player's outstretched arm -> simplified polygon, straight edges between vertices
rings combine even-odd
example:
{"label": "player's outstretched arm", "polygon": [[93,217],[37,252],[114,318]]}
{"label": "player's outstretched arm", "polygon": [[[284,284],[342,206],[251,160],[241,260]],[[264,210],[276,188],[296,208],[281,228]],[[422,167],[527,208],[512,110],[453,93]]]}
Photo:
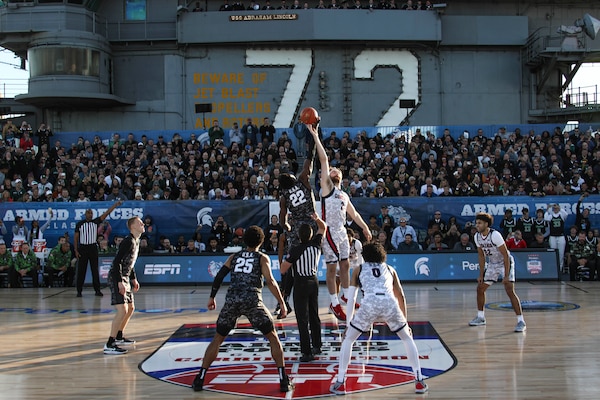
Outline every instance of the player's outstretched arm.
{"label": "player's outstretched arm", "polygon": [[347,206],[347,213],[353,221],[357,223],[362,230],[367,242],[370,242],[372,239],[372,235],[371,231],[365,222],[350,201]]}
{"label": "player's outstretched arm", "polygon": [[321,173],[320,184],[323,191],[323,196],[327,196],[333,189],[333,183],[330,178],[329,173],[329,167],[328,157],[324,147],[319,138],[317,128],[311,125],[307,125],[307,128],[312,135],[314,140],[317,153],[321,166]]}

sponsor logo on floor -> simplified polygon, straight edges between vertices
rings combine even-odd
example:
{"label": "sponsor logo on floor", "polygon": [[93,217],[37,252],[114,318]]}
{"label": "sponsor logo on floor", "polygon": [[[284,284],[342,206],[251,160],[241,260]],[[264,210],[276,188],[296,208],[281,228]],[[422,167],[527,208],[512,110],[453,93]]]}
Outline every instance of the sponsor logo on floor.
{"label": "sponsor logo on floor", "polygon": [[[521,302],[522,310],[529,312],[537,312],[560,311],[566,311],[578,309],[580,306],[576,304],[572,303],[545,301],[523,300]],[[509,300],[506,302],[500,302],[490,303],[486,305],[486,308],[494,310],[509,311],[513,311],[512,305]]]}
{"label": "sponsor logo on floor", "polygon": [[[342,337],[345,327],[336,323],[322,323],[323,353],[315,356],[315,361],[301,363],[298,331],[295,323],[277,323],[277,330],[283,346],[286,363],[286,370],[297,386],[293,393],[280,393],[277,369],[272,359],[268,342],[261,333],[247,324],[239,324],[222,345],[215,361],[209,370],[205,379],[204,390],[223,393],[274,399],[290,397],[300,399],[319,397],[330,394],[329,387],[336,377]],[[346,386],[347,393],[381,389],[410,383],[407,392],[414,393],[413,376],[402,341],[384,325],[375,324],[371,336],[363,335],[354,344],[351,362],[347,373]],[[215,332],[215,324],[187,324],[182,326],[150,356],[139,365],[140,369],[149,376],[174,384],[191,387],[192,382],[201,364],[203,355]],[[410,322],[419,353],[423,373],[428,379],[446,372],[456,366],[457,361],[429,322]]]}

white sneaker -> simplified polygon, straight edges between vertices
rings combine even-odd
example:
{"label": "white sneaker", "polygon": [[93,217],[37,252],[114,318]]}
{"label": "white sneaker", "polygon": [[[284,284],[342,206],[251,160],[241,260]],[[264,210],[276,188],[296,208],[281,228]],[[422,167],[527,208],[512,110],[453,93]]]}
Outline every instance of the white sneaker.
{"label": "white sneaker", "polygon": [[515,327],[514,332],[523,332],[527,329],[524,321],[519,321]]}
{"label": "white sneaker", "polygon": [[480,316],[476,317],[472,320],[469,323],[470,326],[479,326],[486,325],[486,321],[485,318],[479,317]]}

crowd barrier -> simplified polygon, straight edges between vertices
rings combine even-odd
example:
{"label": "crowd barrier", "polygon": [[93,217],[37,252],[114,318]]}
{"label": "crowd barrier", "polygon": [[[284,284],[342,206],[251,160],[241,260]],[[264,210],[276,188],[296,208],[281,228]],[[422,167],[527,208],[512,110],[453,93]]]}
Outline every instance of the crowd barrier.
{"label": "crowd barrier", "polygon": [[[389,253],[387,261],[396,271],[402,282],[477,281],[479,275],[478,252],[461,252],[441,251],[443,252]],[[161,254],[139,256],[135,265],[136,274],[141,284],[162,285],[200,285],[212,283],[215,276],[229,255],[224,253],[205,255],[167,255]],[[515,260],[516,276],[517,280],[559,280],[558,257],[554,249],[527,249],[511,252]],[[113,257],[101,256],[99,264],[101,281],[105,285]],[[270,255],[272,272],[276,280],[280,281],[279,263],[276,255]],[[319,281],[325,282],[325,265],[321,259],[318,272]],[[91,273],[86,273],[86,283],[91,284]],[[228,274],[224,282],[230,282]]]}

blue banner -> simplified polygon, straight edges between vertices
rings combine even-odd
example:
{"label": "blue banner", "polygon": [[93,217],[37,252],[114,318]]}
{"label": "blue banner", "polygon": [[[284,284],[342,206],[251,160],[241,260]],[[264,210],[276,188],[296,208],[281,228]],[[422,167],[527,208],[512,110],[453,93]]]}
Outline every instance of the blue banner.
{"label": "blue banner", "polygon": [[[579,196],[549,196],[538,198],[527,196],[489,196],[487,197],[437,197],[433,198],[417,197],[354,198],[352,200],[356,209],[367,223],[371,215],[377,216],[381,212],[380,208],[384,205],[388,206],[388,212],[394,219],[397,226],[400,217],[405,217],[410,225],[417,230],[426,230],[429,221],[437,210],[441,211],[443,220],[447,223],[450,217],[455,217],[459,227],[463,228],[468,221],[474,224],[476,214],[480,212],[487,212],[494,217],[493,227],[498,229],[506,210],[511,209],[515,218],[521,217],[523,208],[527,206],[531,217],[535,218],[537,209],[546,210],[550,204],[557,203],[568,215],[565,226],[565,234],[567,234],[570,227],[575,224],[576,208]],[[582,207],[590,209],[590,218],[591,228],[600,228],[600,195],[589,195],[582,203]]]}
{"label": "blue banner", "polygon": [[[240,226],[245,228],[251,225],[257,225],[264,228],[270,223],[270,215],[279,215],[279,203],[275,201],[247,200],[210,201],[187,200],[189,201],[127,201],[111,213],[107,218],[112,227],[112,234],[126,235],[128,231],[126,227],[126,220],[133,216],[151,216],[157,229],[157,236],[164,235],[170,238],[173,244],[181,234],[186,240],[192,237],[199,225],[205,242],[209,238],[212,223],[222,214],[232,228]],[[515,218],[522,216],[523,207],[529,207],[531,217],[535,217],[535,210],[541,209],[545,210],[549,204],[557,203],[567,212],[566,231],[575,223],[576,207],[579,196],[549,196],[541,198],[534,198],[527,196],[496,196],[492,197],[438,197],[434,198],[414,197],[353,198],[352,202],[365,221],[372,215],[379,215],[381,206],[386,205],[390,214],[397,224],[400,217],[405,217],[418,233],[425,234],[429,220],[437,209],[442,212],[442,218],[447,222],[451,215],[455,217],[459,226],[464,227],[467,222],[474,222],[476,212],[487,212],[494,216],[493,227],[498,228],[506,209],[511,209]],[[48,205],[53,208],[53,217],[49,227],[44,233],[48,247],[54,247],[57,243],[58,237],[68,232],[72,241],[76,222],[84,218],[86,209],[91,208],[95,217],[101,214],[111,206],[112,202],[88,202],[84,203],[0,203],[0,218],[4,223],[8,232],[4,240],[9,244],[12,239],[12,230],[16,216],[23,216],[29,228],[32,220],[39,220],[42,226],[49,218]],[[600,228],[600,195],[589,195],[581,206],[590,209],[591,228]]]}
{"label": "blue banner", "polygon": [[[479,274],[478,256],[476,252],[465,253],[445,252],[407,254],[393,253],[388,254],[387,262],[396,270],[401,282],[476,281]],[[210,284],[230,254],[219,254],[217,255],[174,255],[140,256],[135,265],[136,274],[141,284]],[[557,280],[559,276],[556,251],[552,250],[535,251],[531,249],[511,252],[515,260],[515,271],[517,280]],[[103,257],[99,261],[101,283],[106,284],[107,277],[113,257]],[[270,255],[273,277],[280,282],[279,264],[276,255]],[[325,282],[326,266],[321,258],[318,273],[319,282]],[[91,273],[87,272],[85,283],[91,284]],[[224,281],[229,282],[229,274]]]}
{"label": "blue banner", "polygon": [[[126,224],[128,219],[134,216],[140,217],[151,216],[157,229],[156,237],[163,235],[169,238],[174,244],[179,235],[184,235],[186,240],[192,237],[199,225],[204,239],[208,239],[212,225],[219,215],[223,215],[227,223],[233,228],[254,225],[265,227],[269,224],[269,202],[257,200],[211,201],[190,201],[127,201],[110,213],[106,220],[110,223],[112,230],[111,238],[116,234],[125,236],[128,232]],[[95,218],[111,207],[112,202],[77,202],[73,203],[59,202],[57,203],[0,203],[0,217],[8,231],[4,242],[10,243],[12,239],[12,228],[15,224],[15,216],[22,216],[27,227],[31,227],[31,221],[38,220],[42,226],[49,218],[49,207],[51,207],[53,215],[51,223],[44,233],[44,237],[47,241],[47,247],[55,247],[59,237],[68,231],[71,242],[73,239],[75,226],[77,222],[85,217],[85,211],[90,207]]]}

